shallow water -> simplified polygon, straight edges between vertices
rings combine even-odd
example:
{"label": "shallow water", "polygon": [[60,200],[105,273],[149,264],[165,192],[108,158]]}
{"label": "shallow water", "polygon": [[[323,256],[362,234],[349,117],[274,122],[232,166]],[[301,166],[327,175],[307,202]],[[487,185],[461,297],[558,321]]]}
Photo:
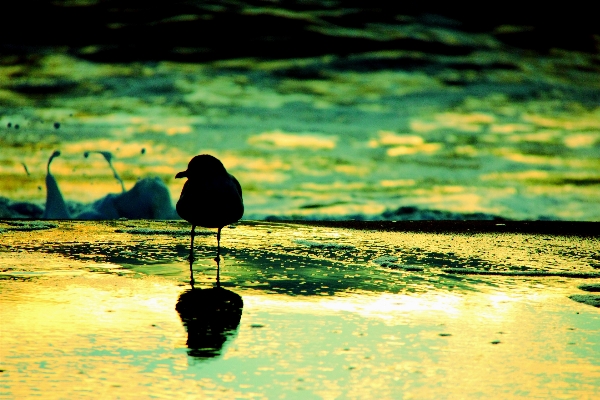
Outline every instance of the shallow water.
{"label": "shallow water", "polygon": [[[188,347],[188,336],[174,305],[189,286],[187,224],[177,221],[118,221],[97,223],[76,221],[4,221],[0,249],[0,288],[2,295],[2,392],[9,397],[173,397],[248,398],[322,398],[559,397],[592,398],[600,394],[600,347],[596,333],[600,328],[599,309],[570,300],[570,295],[587,293],[577,286],[600,284],[598,237],[506,233],[431,233],[362,230],[292,224],[244,222],[223,231],[222,284],[242,297],[244,306],[239,327],[223,331],[224,346],[211,349],[212,357]],[[197,236],[195,274],[198,289],[214,286],[215,231]]]}

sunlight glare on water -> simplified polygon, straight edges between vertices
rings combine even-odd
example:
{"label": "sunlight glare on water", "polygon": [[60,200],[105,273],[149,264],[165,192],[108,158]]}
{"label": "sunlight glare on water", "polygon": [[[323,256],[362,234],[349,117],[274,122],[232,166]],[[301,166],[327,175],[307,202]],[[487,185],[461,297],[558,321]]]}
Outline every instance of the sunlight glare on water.
{"label": "sunlight glare on water", "polygon": [[[558,389],[546,383],[568,374],[577,374],[579,385],[569,393],[593,393],[600,371],[594,360],[594,353],[572,353],[579,348],[566,342],[578,342],[598,328],[597,314],[594,325],[582,324],[586,317],[566,311],[566,304],[553,294],[541,299],[515,299],[510,295],[429,295],[425,299],[402,295],[354,295],[338,299],[301,299],[280,295],[272,296],[240,290],[245,303],[244,314],[237,333],[225,346],[221,358],[193,361],[185,352],[185,332],[174,310],[174,303],[181,288],[157,279],[134,280],[104,276],[60,282],[14,283],[5,300],[5,382],[11,382],[8,393],[21,398],[41,393],[50,398],[65,396],[95,397],[103,393],[131,398],[142,395],[166,395],[175,391],[182,395],[222,396],[226,398],[302,394],[326,397],[376,395],[390,398],[400,389],[405,396],[470,395],[495,391],[510,393],[517,388],[542,397]],[[563,359],[559,365],[547,357],[548,347]],[[550,299],[555,304],[541,314],[537,310]],[[524,343],[529,343],[527,353],[518,350]],[[15,297],[11,291],[18,289],[21,294]]]}
{"label": "sunlight glare on water", "polygon": [[[450,70],[441,59],[423,54],[417,56],[437,66],[427,74],[418,70],[352,70],[353,61],[384,63],[408,56],[402,52],[370,53],[345,59],[323,58],[263,61],[239,60],[208,64],[182,64],[164,61],[142,67],[134,65],[98,65],[66,55],[42,55],[36,68],[27,70],[32,79],[76,79],[74,85],[83,85],[82,94],[74,97],[55,95],[40,104],[34,97],[21,99],[29,107],[6,108],[0,117],[0,194],[14,200],[44,203],[45,163],[55,149],[63,153],[51,166],[64,197],[70,201],[88,203],[120,189],[107,166],[99,157],[82,158],[84,151],[100,150],[113,152],[114,164],[129,190],[138,179],[157,175],[168,187],[172,200],[177,200],[182,184],[173,177],[195,155],[207,152],[221,159],[243,185],[247,220],[271,217],[323,219],[455,219],[465,214],[481,213],[480,218],[598,220],[598,190],[600,113],[593,96],[600,87],[574,66],[570,66],[572,79],[555,90],[557,65],[566,62],[557,55],[546,55],[548,64],[532,62],[540,57],[511,54],[508,50],[488,51],[458,58],[457,63],[476,64],[487,57],[512,66],[497,72],[492,66],[480,72]],[[322,71],[316,79],[292,79],[285,74],[304,66]],[[424,212],[407,215],[394,211],[407,206],[450,213],[442,216]],[[159,95],[153,92],[154,82],[160,82],[165,92]],[[89,93],[86,84],[110,89]],[[534,80],[527,74],[529,69],[536,71]],[[51,127],[58,120],[60,129]]]}
{"label": "sunlight glare on water", "polygon": [[[184,325],[175,307],[188,287],[187,226],[179,221],[110,221],[102,222],[60,221],[18,224],[2,222],[4,246],[0,253],[2,305],[2,394],[18,399],[42,394],[45,398],[170,397],[269,398],[279,397],[326,398],[355,397],[360,398],[514,396],[520,393],[540,397],[597,395],[600,372],[597,335],[600,319],[596,308],[569,299],[581,282],[597,285],[600,275],[594,273],[598,238],[508,234],[461,235],[359,230],[289,224],[243,223],[223,232],[222,284],[243,298],[242,318],[233,326],[201,332]],[[198,231],[195,276],[201,289],[214,285],[214,232]],[[463,275],[466,270],[491,272],[491,276]],[[510,275],[527,270],[539,271],[532,276]]]}

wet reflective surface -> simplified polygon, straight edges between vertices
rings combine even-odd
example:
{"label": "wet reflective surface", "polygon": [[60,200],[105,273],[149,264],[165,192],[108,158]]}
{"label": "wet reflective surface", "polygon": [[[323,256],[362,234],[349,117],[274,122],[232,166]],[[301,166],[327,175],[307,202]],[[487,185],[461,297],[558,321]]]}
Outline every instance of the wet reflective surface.
{"label": "wet reflective surface", "polygon": [[505,233],[429,233],[359,230],[304,225],[245,222],[223,232],[222,293],[215,294],[214,231],[197,236],[195,275],[198,289],[189,292],[187,253],[189,226],[182,222],[115,221],[98,223],[74,221],[0,221],[0,273],[2,346],[0,392],[10,398],[43,397],[184,397],[245,398],[326,398],[555,397],[582,398],[598,396],[600,388],[600,315],[598,308],[569,299],[574,295],[594,296],[600,282],[599,238],[595,237]]}

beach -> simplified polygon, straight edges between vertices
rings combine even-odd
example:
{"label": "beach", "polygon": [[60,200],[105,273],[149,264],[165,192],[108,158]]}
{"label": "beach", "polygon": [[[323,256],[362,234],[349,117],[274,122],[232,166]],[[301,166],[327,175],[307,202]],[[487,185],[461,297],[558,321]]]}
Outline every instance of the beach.
{"label": "beach", "polygon": [[[320,1],[260,2],[243,0],[162,2],[75,0],[37,2],[25,0],[5,6],[0,52],[0,398],[369,399],[600,398],[600,33],[594,10],[575,7],[515,8],[493,3],[480,7],[452,4]],[[204,153],[217,158],[236,182],[210,168],[185,169],[193,158]],[[190,221],[196,225],[194,257],[190,257]]]}
{"label": "beach", "polygon": [[[597,223],[575,226],[500,223],[406,223],[376,227],[360,221],[344,227],[332,224],[245,221],[222,231],[221,281],[224,288],[244,300],[240,318],[232,325],[213,333],[193,332],[175,308],[189,288],[189,225],[181,221],[118,220],[101,222],[4,220],[0,222],[0,287],[2,295],[1,395],[11,398],[28,398],[42,395],[46,398],[151,397],[209,398],[532,398],[596,398],[600,392],[599,311],[593,306],[600,281]],[[215,230],[201,230],[196,238],[195,292],[215,286]]]}

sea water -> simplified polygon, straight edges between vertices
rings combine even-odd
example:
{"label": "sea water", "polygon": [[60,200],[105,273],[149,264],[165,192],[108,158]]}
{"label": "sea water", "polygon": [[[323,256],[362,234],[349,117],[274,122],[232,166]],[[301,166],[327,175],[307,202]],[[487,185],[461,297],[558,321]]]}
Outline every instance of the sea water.
{"label": "sea water", "polygon": [[[600,220],[600,84],[594,55],[564,50],[541,54],[508,47],[489,34],[474,34],[446,28],[444,39],[473,49],[467,53],[450,55],[400,49],[293,59],[237,59],[195,63],[162,61],[113,64],[87,61],[61,49],[40,55],[34,64],[18,63],[3,67],[0,115],[0,195],[14,201],[34,202],[44,207],[46,162],[55,149],[62,153],[52,164],[52,171],[66,202],[88,204],[122,188],[103,157],[87,151],[111,151],[113,164],[128,190],[142,177],[159,177],[167,186],[174,203],[184,183],[173,178],[197,154],[208,153],[218,157],[242,184],[246,209],[245,219],[286,218],[325,219],[537,219]],[[372,35],[384,35],[383,31],[367,27],[363,30]],[[5,217],[30,216],[25,213],[3,212]]]}

